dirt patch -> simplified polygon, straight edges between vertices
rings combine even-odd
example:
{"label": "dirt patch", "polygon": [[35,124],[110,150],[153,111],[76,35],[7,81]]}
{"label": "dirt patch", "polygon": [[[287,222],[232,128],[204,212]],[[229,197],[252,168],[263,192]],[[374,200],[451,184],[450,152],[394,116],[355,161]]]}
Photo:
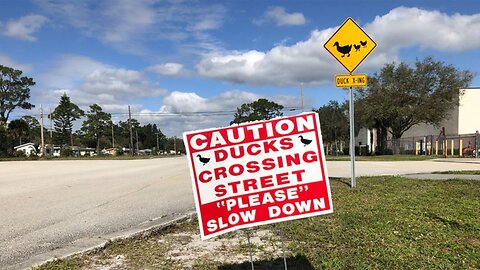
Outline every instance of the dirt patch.
{"label": "dirt patch", "polygon": [[250,237],[252,255],[254,262],[283,258],[282,243],[278,233],[268,229],[258,228],[233,232],[211,239],[202,241],[199,234],[196,220],[191,220],[183,224],[176,225],[162,232],[154,233],[148,236],[133,240],[114,242],[110,244],[103,250],[83,258],[85,264],[77,269],[112,270],[135,269],[219,269],[224,265],[240,265],[249,262],[249,249],[247,233]]}
{"label": "dirt patch", "polygon": [[[167,259],[174,260],[186,267],[192,267],[199,258],[203,258],[207,260],[213,260],[217,262],[230,264],[239,263],[249,260],[247,236],[245,232],[240,231],[227,237],[222,237],[206,241],[202,241],[199,234],[179,233],[172,234],[163,239],[158,240],[168,242],[170,248],[166,255]],[[252,247],[252,255],[254,260],[263,259],[267,257],[271,257],[282,256],[280,239],[270,231],[266,230],[258,230],[254,232],[248,232],[252,234],[250,239]]]}
{"label": "dirt patch", "polygon": [[105,261],[104,264],[99,264],[95,263],[89,267],[91,268],[89,269],[96,270],[115,270],[126,269],[125,260],[126,259],[124,255],[118,255]]}

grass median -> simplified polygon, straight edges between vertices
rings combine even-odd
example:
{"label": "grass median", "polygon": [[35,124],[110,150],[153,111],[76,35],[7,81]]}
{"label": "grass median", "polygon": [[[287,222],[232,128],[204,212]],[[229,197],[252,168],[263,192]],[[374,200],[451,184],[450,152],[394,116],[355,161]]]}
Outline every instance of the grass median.
{"label": "grass median", "polygon": [[480,269],[480,220],[478,212],[480,208],[480,181],[456,180],[436,181],[408,179],[397,177],[368,177],[357,179],[357,189],[351,189],[347,180],[331,180],[334,214],[264,226],[229,233],[207,241],[200,241],[196,219],[155,232],[147,237],[110,242],[104,249],[88,255],[80,255],[46,264],[35,269],[40,270],[65,269],[249,269],[246,232],[251,235],[253,249],[255,269],[283,269],[282,245],[281,236],[285,239],[288,269]]}

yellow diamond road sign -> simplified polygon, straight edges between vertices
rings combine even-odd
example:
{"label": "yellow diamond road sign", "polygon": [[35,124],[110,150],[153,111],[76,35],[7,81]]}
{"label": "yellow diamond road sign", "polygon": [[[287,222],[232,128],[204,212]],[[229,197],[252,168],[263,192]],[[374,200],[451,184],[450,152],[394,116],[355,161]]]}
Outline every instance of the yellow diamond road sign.
{"label": "yellow diamond road sign", "polygon": [[376,46],[376,43],[369,37],[367,33],[362,30],[355,22],[352,18],[348,18],[323,46],[340,64],[342,64],[351,74],[358,66],[370,53]]}

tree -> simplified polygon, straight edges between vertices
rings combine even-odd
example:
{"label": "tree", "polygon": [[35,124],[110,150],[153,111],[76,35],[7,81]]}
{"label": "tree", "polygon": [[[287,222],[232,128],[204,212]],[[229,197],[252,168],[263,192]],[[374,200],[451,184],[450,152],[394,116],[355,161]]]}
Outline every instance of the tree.
{"label": "tree", "polygon": [[92,104],[89,111],[86,115],[86,120],[83,122],[81,130],[88,137],[94,138],[96,145],[96,152],[100,154],[100,140],[104,135],[109,133],[111,125],[112,125],[111,114],[104,112],[101,107],[97,104]]}
{"label": "tree", "polygon": [[0,126],[5,126],[11,113],[14,109],[18,107],[24,109],[30,109],[35,106],[27,101],[30,97],[30,87],[36,84],[35,83],[32,78],[26,77],[21,77],[23,71],[0,65]]}
{"label": "tree", "polygon": [[[368,87],[358,89],[359,97],[364,115],[370,122],[386,130],[391,134],[394,141],[402,137],[403,133],[416,124],[423,123],[437,125],[448,116],[452,109],[458,105],[459,89],[467,87],[474,76],[470,71],[460,71],[451,65],[447,65],[442,62],[437,62],[430,57],[420,61],[416,61],[413,68],[403,62],[397,65],[396,63],[387,64],[381,69],[380,74],[376,74],[370,78]],[[398,152],[398,145],[393,151]]]}
{"label": "tree", "polygon": [[171,151],[175,151],[175,153],[185,153],[185,148],[184,143],[182,138],[179,138],[175,136],[171,137],[165,137],[164,140],[164,148],[167,152],[167,153]]}
{"label": "tree", "polygon": [[12,138],[15,142],[15,143],[22,144],[22,138],[23,139],[27,138],[29,135],[29,128],[28,123],[21,119],[17,119],[11,121],[8,126],[8,130]]}
{"label": "tree", "polygon": [[20,118],[20,119],[24,121],[28,124],[29,133],[29,137],[30,141],[34,143],[39,144],[41,143],[41,133],[40,135],[41,129],[40,124],[38,120],[35,117],[31,116],[24,116]]}
{"label": "tree", "polygon": [[[136,138],[136,133],[135,131],[139,129],[140,125],[139,121],[133,118],[124,122],[123,121],[119,121],[118,127],[119,125],[121,132],[121,136],[124,138],[123,145],[128,147],[131,151],[136,148],[136,142],[135,144]],[[132,135],[133,146],[132,144],[131,146],[130,139],[130,135]],[[132,134],[130,134],[130,123],[132,127]]]}
{"label": "tree", "polygon": [[268,120],[279,116],[283,116],[283,113],[281,111],[284,107],[272,101],[267,100],[262,98],[255,101],[251,103],[246,104],[242,104],[241,106],[237,108],[237,112],[234,115],[234,120],[230,122],[230,124],[246,122],[260,120]]}
{"label": "tree", "polygon": [[77,105],[71,102],[69,97],[64,93],[60,99],[59,105],[55,109],[50,117],[54,120],[54,127],[61,145],[67,144],[70,139],[70,145],[73,145],[73,139],[72,134],[73,124],[75,120],[80,119],[84,115],[84,111],[80,109]]}
{"label": "tree", "polygon": [[320,121],[323,141],[326,143],[334,143],[336,147],[336,150],[338,150],[338,145],[336,144],[340,141],[346,141],[349,137],[349,130],[348,107],[348,103],[339,104],[338,101],[330,101],[329,103],[319,108],[316,112],[318,113]]}
{"label": "tree", "polygon": [[2,125],[0,125],[0,157],[6,156],[8,155],[8,151],[10,147],[10,143],[9,141],[6,127]]}
{"label": "tree", "polygon": [[139,140],[141,141],[144,148],[152,149],[155,148],[157,152],[158,151],[157,146],[157,133],[158,135],[159,147],[161,142],[165,136],[157,126],[156,124],[147,124],[140,128],[138,132],[139,134]]}

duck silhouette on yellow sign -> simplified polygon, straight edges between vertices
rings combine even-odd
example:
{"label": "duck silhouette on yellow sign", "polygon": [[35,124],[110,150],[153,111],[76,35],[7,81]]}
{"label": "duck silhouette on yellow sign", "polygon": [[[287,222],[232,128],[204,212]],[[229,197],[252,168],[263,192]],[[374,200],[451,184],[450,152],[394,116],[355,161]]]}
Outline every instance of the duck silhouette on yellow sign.
{"label": "duck silhouette on yellow sign", "polygon": [[342,25],[330,38],[324,45],[324,48],[341,64],[351,73],[356,69],[359,65],[370,53],[376,47],[376,43],[368,35],[365,31],[358,26],[352,18],[348,18]]}

